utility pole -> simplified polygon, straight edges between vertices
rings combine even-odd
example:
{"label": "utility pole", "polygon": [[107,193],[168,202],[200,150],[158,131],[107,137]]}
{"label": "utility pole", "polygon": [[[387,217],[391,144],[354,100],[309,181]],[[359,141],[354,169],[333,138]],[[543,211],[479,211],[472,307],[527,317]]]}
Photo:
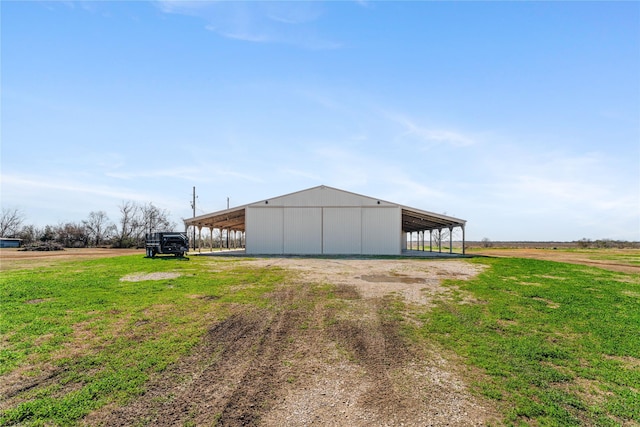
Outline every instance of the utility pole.
{"label": "utility pole", "polygon": [[[227,229],[226,242],[226,246],[228,250],[229,248],[229,237],[230,229]],[[230,200],[228,196],[227,197],[227,211],[229,208],[229,202]]]}
{"label": "utility pole", "polygon": [[[193,218],[195,218],[196,214],[196,188],[194,185],[193,190],[193,196],[192,200],[191,205],[193,212]],[[192,238],[193,246],[194,251],[196,248],[196,239],[195,224],[193,227],[193,240]]]}

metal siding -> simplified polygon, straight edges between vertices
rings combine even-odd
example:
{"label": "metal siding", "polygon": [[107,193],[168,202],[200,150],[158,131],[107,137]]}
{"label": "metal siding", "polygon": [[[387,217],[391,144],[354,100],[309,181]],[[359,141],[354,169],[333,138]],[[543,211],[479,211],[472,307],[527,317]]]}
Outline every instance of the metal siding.
{"label": "metal siding", "polygon": [[0,242],[0,248],[16,248],[20,247],[20,240],[6,239],[1,239]]}
{"label": "metal siding", "polygon": [[401,253],[400,245],[401,219],[401,212],[400,208],[366,208],[362,210],[362,254],[397,255]]}
{"label": "metal siding", "polygon": [[321,188],[317,188],[297,193],[285,199],[284,202],[286,206],[294,206],[315,207],[319,207],[323,206],[323,192]]}
{"label": "metal siding", "polygon": [[344,208],[323,208],[323,253],[328,254],[361,254],[361,234],[362,208],[357,207],[353,208],[342,207]]}
{"label": "metal siding", "polygon": [[283,254],[283,208],[248,208],[246,210],[246,254]]}
{"label": "metal siding", "polygon": [[387,202],[337,189],[321,186],[282,196],[251,204],[253,207],[268,206],[297,207],[337,207],[344,206],[348,207],[369,206],[397,206]]}
{"label": "metal siding", "polygon": [[313,206],[318,207],[322,205],[320,188],[313,188],[311,189],[267,200],[269,206],[296,207],[311,207]]}
{"label": "metal siding", "polygon": [[383,201],[378,205],[377,200],[351,193],[324,187],[318,187],[268,200],[269,203],[259,202],[246,207],[246,242],[247,254],[383,254],[396,255],[401,253],[402,238],[401,227],[401,208]]}
{"label": "metal siding", "polygon": [[319,189],[321,196],[321,201],[323,206],[329,207],[333,206],[338,207],[342,206],[347,207],[372,206],[389,206],[389,203],[365,196],[330,188]]}
{"label": "metal siding", "polygon": [[364,201],[365,201],[363,197],[348,193],[331,189],[323,189],[322,192],[322,198],[323,206],[346,207],[351,207],[362,206]]}
{"label": "metal siding", "polygon": [[301,208],[284,208],[284,254],[322,254],[322,208]]}

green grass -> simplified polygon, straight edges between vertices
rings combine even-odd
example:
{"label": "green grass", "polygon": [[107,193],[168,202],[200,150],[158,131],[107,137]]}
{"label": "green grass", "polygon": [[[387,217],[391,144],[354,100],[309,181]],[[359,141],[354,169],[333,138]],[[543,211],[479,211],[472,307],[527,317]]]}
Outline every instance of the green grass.
{"label": "green grass", "polygon": [[[194,256],[189,262],[173,258],[146,259],[138,255],[59,264],[50,267],[3,272],[0,278],[0,383],[19,376],[25,387],[1,398],[0,425],[75,425],[88,413],[110,403],[123,404],[142,394],[149,379],[189,352],[211,325],[239,307],[271,307],[270,295],[277,285],[288,281],[285,272],[276,268],[226,268],[235,261]],[[486,258],[469,261],[487,266],[483,273],[469,281],[447,281],[454,295],[438,301],[436,308],[410,308],[400,300],[388,300],[379,313],[384,322],[401,322],[406,334],[421,345],[435,345],[468,365],[465,379],[475,391],[503,409],[505,424],[562,426],[581,425],[632,425],[640,423],[640,276],[606,271],[585,266],[525,259]],[[326,283],[312,288],[314,298],[326,298],[326,307],[349,311],[349,290]],[[182,275],[178,278],[137,282],[119,281],[126,274],[174,271]],[[402,322],[408,310],[416,322]],[[321,327],[304,323],[299,328]],[[227,263],[224,269],[215,268],[221,263]]]}
{"label": "green grass", "polygon": [[[420,315],[425,325],[418,331],[424,339],[434,339],[463,358],[478,373],[474,386],[477,392],[502,404],[508,424],[573,425],[618,425],[625,422],[640,422],[640,277],[569,264],[525,259],[486,259],[476,262],[488,265],[489,269],[473,280],[447,282],[458,287],[458,301],[442,300],[436,309]],[[478,302],[471,304],[461,304],[462,294],[471,294]]]}
{"label": "green grass", "polygon": [[[125,402],[141,393],[149,376],[164,369],[195,345],[211,323],[227,314],[229,306],[240,304],[266,306],[269,300],[262,297],[283,279],[283,271],[276,269],[234,269],[211,273],[205,260],[197,258],[187,261],[171,258],[146,259],[140,256],[129,256],[88,261],[62,263],[50,268],[17,270],[3,273],[0,279],[1,302],[0,332],[4,340],[0,352],[0,373],[6,380],[12,372],[27,378],[40,378],[50,371],[56,372],[56,383],[24,389],[15,396],[17,403],[0,414],[0,425],[24,424],[29,425],[71,425],[93,410],[111,402]],[[180,278],[135,282],[119,281],[126,274],[164,271],[181,273]]]}
{"label": "green grass", "polygon": [[640,266],[640,251],[633,253],[623,253],[603,254],[601,251],[595,254],[590,254],[589,258],[595,260],[616,261],[634,266]]}

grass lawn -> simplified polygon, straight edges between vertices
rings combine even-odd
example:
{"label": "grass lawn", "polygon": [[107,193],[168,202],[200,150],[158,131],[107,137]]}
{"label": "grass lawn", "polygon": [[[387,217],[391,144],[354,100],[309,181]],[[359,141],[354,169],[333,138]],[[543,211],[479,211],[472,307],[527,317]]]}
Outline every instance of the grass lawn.
{"label": "grass lawn", "polygon": [[[149,379],[189,353],[213,325],[228,317],[232,310],[273,309],[274,289],[287,285],[290,272],[277,268],[232,267],[235,260],[194,257],[187,261],[174,258],[146,259],[139,255],[83,261],[66,261],[45,267],[5,271],[0,277],[0,332],[3,338],[0,353],[0,425],[71,425],[80,423],[87,414],[106,405],[124,405],[142,394]],[[512,258],[469,260],[488,267],[471,281],[448,281],[454,296],[437,300],[435,308],[409,306],[400,301],[387,307],[388,319],[399,322],[406,336],[419,345],[435,346],[465,364],[471,390],[495,403],[503,412],[505,425],[640,425],[640,276],[563,263]],[[175,273],[159,280],[121,281],[123,277],[152,273]],[[324,292],[316,297],[339,300],[340,293]],[[348,311],[349,304],[327,303]]]}
{"label": "grass lawn", "polygon": [[480,373],[474,383],[476,390],[487,397],[503,402],[506,423],[537,423],[543,425],[620,425],[631,422],[640,423],[640,277],[583,266],[527,259],[508,258],[477,261],[489,265],[489,269],[471,282],[449,282],[460,288],[459,295],[470,292],[477,301],[471,305],[449,300],[440,301],[437,309],[421,314],[424,325],[419,331],[421,339],[434,339],[460,356]]}
{"label": "grass lawn", "polygon": [[[0,380],[8,384],[17,375],[23,378],[46,378],[48,372],[55,373],[58,380],[51,384],[41,380],[37,385],[27,384],[2,396],[1,426],[22,423],[37,425],[50,423],[65,425],[80,419],[89,412],[111,402],[123,403],[141,393],[150,374],[161,371],[192,348],[211,324],[224,317],[230,304],[264,305],[269,302],[261,296],[282,281],[283,273],[277,269],[243,270],[212,273],[209,264],[198,258],[189,261],[173,258],[144,259],[141,255],[77,262],[64,262],[54,267],[4,272],[0,281],[2,300],[0,326],[3,342],[0,352]],[[127,275],[149,271],[178,273],[182,276],[166,280],[120,281]]]}

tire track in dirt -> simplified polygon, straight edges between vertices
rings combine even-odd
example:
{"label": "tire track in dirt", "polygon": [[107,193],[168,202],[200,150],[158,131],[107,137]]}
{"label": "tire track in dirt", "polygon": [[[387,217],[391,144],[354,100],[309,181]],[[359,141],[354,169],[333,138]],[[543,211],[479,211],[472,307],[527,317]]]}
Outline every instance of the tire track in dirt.
{"label": "tire track in dirt", "polygon": [[451,363],[414,345],[402,335],[401,322],[391,309],[398,297],[364,298],[357,288],[348,284],[324,285],[310,284],[304,276],[297,276],[295,283],[282,283],[278,290],[269,295],[270,306],[266,308],[245,305],[232,307],[230,316],[211,327],[195,351],[150,380],[145,394],[123,407],[107,406],[83,419],[84,425],[129,426],[219,425],[224,426],[305,426],[310,425],[363,427],[373,425],[450,425],[469,426],[484,425],[497,419],[495,408],[471,396]]}
{"label": "tire track in dirt", "polygon": [[212,327],[196,351],[150,382],[144,395],[127,406],[117,408],[107,407],[85,418],[84,425],[126,426],[135,424],[140,425],[169,426],[185,424],[204,425],[247,426],[258,425],[262,413],[268,410],[277,398],[281,383],[286,382],[289,370],[282,362],[303,317],[302,310],[286,309],[295,304],[294,290],[289,289],[276,293],[272,297],[278,307],[274,310],[239,308],[237,312]]}
{"label": "tire track in dirt", "polygon": [[380,313],[390,301],[386,299],[373,302],[372,310],[376,311],[378,316],[368,321],[358,320],[338,320],[328,331],[331,339],[348,350],[354,356],[354,361],[363,367],[371,383],[359,399],[368,411],[373,411],[386,418],[391,414],[393,418],[405,418],[406,406],[408,397],[398,393],[394,384],[393,371],[404,365],[412,356],[405,340],[400,336],[398,324],[384,319]]}
{"label": "tire track in dirt", "polygon": [[[283,359],[289,353],[292,342],[301,322],[305,316],[302,310],[280,309],[265,329],[260,339],[252,362],[240,381],[240,385],[233,393],[224,407],[218,420],[219,425],[229,426],[242,425],[257,425],[260,420],[261,414],[269,410],[278,397],[279,390],[286,381],[286,370]],[[289,289],[282,296],[279,305],[284,306],[293,303],[295,298],[293,290]]]}

